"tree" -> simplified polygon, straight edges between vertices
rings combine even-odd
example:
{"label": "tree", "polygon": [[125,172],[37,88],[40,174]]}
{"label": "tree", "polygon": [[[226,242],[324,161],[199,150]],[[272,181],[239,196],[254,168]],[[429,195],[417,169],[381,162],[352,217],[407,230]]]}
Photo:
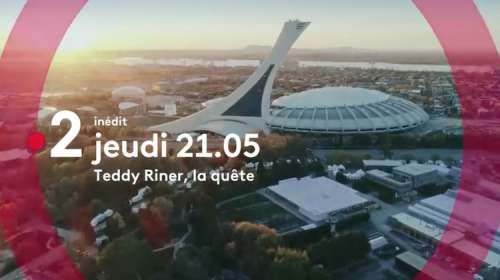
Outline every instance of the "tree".
{"label": "tree", "polygon": [[279,245],[280,240],[278,235],[276,231],[264,225],[258,224],[254,224],[247,222],[241,222],[234,225],[233,234],[233,239],[235,243],[237,252],[238,254],[242,254],[247,250],[257,247],[261,247],[266,250],[268,249],[275,248]]}
{"label": "tree", "polygon": [[286,154],[287,156],[298,157],[304,157],[306,154],[306,146],[302,138],[298,136],[288,138],[288,142],[286,148]]}
{"label": "tree", "polygon": [[342,164],[346,166],[347,167],[354,168],[358,168],[362,167],[362,163],[363,157],[361,156],[346,152],[342,151],[335,151],[330,154],[329,154],[327,158],[328,164]]}
{"label": "tree", "polygon": [[372,139],[370,135],[366,134],[359,134],[352,136],[351,141],[352,145],[356,147],[370,147],[372,144]]}
{"label": "tree", "polygon": [[307,279],[308,269],[309,265],[309,260],[306,252],[285,248],[278,248],[274,253],[273,251],[274,257],[270,266],[268,277],[269,280],[276,279],[299,280]]}
{"label": "tree", "polygon": [[410,163],[412,161],[416,160],[416,157],[412,154],[403,154],[402,156],[401,154],[401,159],[405,161],[406,163]]}
{"label": "tree", "polygon": [[393,154],[392,150],[391,149],[391,145],[389,144],[384,144],[381,146],[381,150],[384,156],[384,158],[386,158],[391,159]]}
{"label": "tree", "polygon": [[160,214],[153,212],[150,207],[146,209],[141,209],[139,212],[139,222],[144,234],[150,245],[154,248],[159,248],[169,243],[170,237],[168,231],[168,225],[160,215]]}
{"label": "tree", "polygon": [[370,191],[370,183],[368,179],[367,179],[365,175],[362,179],[358,180],[354,180],[352,186],[354,189],[362,193],[369,193]]}
{"label": "tree", "polygon": [[156,257],[146,242],[130,237],[124,237],[114,241],[105,248],[100,254],[99,259],[99,263],[107,279],[114,280],[127,280],[146,279],[154,273],[159,267],[159,263]]}
{"label": "tree", "polygon": [[280,241],[279,237],[275,230],[269,228],[263,225],[254,224],[247,222],[242,222],[234,225],[230,242],[226,244],[226,251],[230,259],[235,259],[237,264],[241,271],[248,275],[253,279],[263,279],[273,258],[270,252],[272,249],[276,249],[279,245]]}
{"label": "tree", "polygon": [[348,182],[348,178],[341,172],[339,171],[336,173],[335,180],[340,183],[345,184]]}
{"label": "tree", "polygon": [[107,220],[107,227],[105,232],[109,237],[112,240],[117,237],[121,236],[123,230],[126,226],[125,222],[122,215],[118,212],[115,212],[111,218]]}
{"label": "tree", "polygon": [[296,175],[298,174],[292,172],[290,166],[287,162],[286,160],[279,160],[274,163],[271,174],[274,176],[273,181],[277,181],[294,177],[298,176]]}
{"label": "tree", "polygon": [[192,229],[192,234],[195,245],[199,246],[210,245],[218,239],[220,235],[219,225],[215,203],[211,197],[202,192],[194,192],[192,199],[192,204],[193,208],[190,212],[189,219]]}
{"label": "tree", "polygon": [[96,278],[99,273],[99,268],[95,259],[90,257],[84,257],[78,262],[80,271],[84,274],[86,280],[87,279],[96,279]]}
{"label": "tree", "polygon": [[175,273],[183,280],[206,280],[210,279],[209,272],[207,268],[207,258],[200,249],[192,245],[188,245],[178,251],[175,261],[174,265],[175,269]]}
{"label": "tree", "polygon": [[313,176],[318,177],[322,176],[326,176],[326,173],[325,168],[321,162],[320,160],[316,159],[314,160],[313,160],[309,166],[309,169]]}
{"label": "tree", "polygon": [[173,210],[173,202],[170,200],[164,197],[157,197],[153,199],[151,206],[152,213],[153,212],[159,215],[165,222],[168,221],[171,214]]}
{"label": "tree", "polygon": [[154,194],[158,196],[166,196],[170,197],[174,192],[173,189],[168,183],[161,181],[162,182],[158,182],[154,185],[153,186]]}
{"label": "tree", "polygon": [[441,160],[441,156],[438,154],[435,153],[431,155],[431,159],[434,163],[435,162],[439,160]]}
{"label": "tree", "polygon": [[445,158],[444,161],[446,165],[450,167],[454,165],[456,162],[456,160],[452,157],[449,156]]}
{"label": "tree", "polygon": [[272,174],[270,174],[270,171],[265,168],[263,163],[262,160],[259,164],[259,168],[257,170],[256,174],[258,185],[262,187],[266,187],[276,183],[273,179]]}
{"label": "tree", "polygon": [[93,217],[94,217],[99,214],[100,214],[106,210],[105,205],[100,199],[94,199],[90,201],[89,206],[90,212],[92,216]]}
{"label": "tree", "polygon": [[366,236],[359,232],[353,232],[336,236],[330,239],[324,239],[310,246],[307,251],[310,259],[313,264],[320,264],[332,269],[336,269],[344,266],[352,262],[360,259],[366,256],[369,252],[371,248],[368,240]]}
{"label": "tree", "polygon": [[60,181],[61,182],[54,184],[56,185],[51,186],[51,188],[54,192],[54,200],[55,198],[54,204],[57,206],[62,206],[66,201],[72,197],[76,190],[76,186],[71,178],[67,177],[63,177]]}
{"label": "tree", "polygon": [[309,174],[302,164],[302,162],[297,159],[292,159],[290,163],[288,165],[290,166],[289,169],[292,174],[294,174],[293,177],[302,178]]}
{"label": "tree", "polygon": [[311,280],[326,280],[330,279],[329,276],[323,267],[319,266],[313,266],[309,271],[308,275],[308,279]]}
{"label": "tree", "polygon": [[415,148],[417,143],[415,140],[415,136],[406,135],[402,134],[398,134],[394,135],[387,136],[390,140],[390,142],[393,146],[393,148],[402,148],[406,149],[411,148]]}

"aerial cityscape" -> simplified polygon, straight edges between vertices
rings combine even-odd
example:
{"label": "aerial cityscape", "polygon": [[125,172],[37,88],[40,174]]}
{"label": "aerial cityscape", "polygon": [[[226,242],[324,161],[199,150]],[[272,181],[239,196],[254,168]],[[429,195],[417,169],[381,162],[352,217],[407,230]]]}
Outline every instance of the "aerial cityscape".
{"label": "aerial cityscape", "polygon": [[[498,224],[488,222],[500,202],[498,189],[500,158],[483,147],[498,143],[500,108],[500,68],[492,64],[450,66],[445,53],[420,47],[403,49],[314,45],[317,29],[307,38],[309,29],[326,21],[312,18],[277,20],[265,32],[265,43],[259,40],[240,47],[219,48],[215,41],[208,47],[170,49],[161,47],[148,49],[141,47],[89,49],[58,53],[50,67],[40,96],[24,91],[13,94],[4,92],[0,70],[0,107],[3,112],[39,105],[32,117],[44,143],[35,149],[20,133],[26,123],[6,113],[0,120],[0,132],[9,138],[0,139],[0,167],[6,180],[0,191],[0,217],[3,229],[0,236],[0,280],[31,279],[73,279],[73,275],[99,280],[210,280],[288,279],[293,280],[461,279],[500,280],[500,232]],[[20,166],[24,160],[33,160],[39,186],[20,190],[3,186],[30,177],[33,172]],[[61,144],[72,132],[76,121],[79,128],[61,150]],[[91,5],[85,18],[97,9]],[[40,220],[34,213],[48,213]],[[271,21],[266,11],[262,21]],[[466,88],[475,94],[460,94]],[[18,255],[30,251],[30,258]],[[82,31],[78,20],[74,29]],[[40,195],[43,206],[35,203]],[[61,46],[69,47],[69,38]],[[243,40],[240,33],[233,40]]]}

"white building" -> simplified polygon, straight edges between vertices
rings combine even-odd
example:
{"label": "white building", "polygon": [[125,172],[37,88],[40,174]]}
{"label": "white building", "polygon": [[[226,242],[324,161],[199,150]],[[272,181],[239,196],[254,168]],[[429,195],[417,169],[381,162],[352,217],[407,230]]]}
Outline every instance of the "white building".
{"label": "white building", "polygon": [[[453,224],[449,224],[449,219],[454,207],[456,196],[456,191],[448,191],[447,193],[424,199],[417,203],[408,207],[408,212],[397,214],[391,217],[391,223],[394,229],[398,230],[410,235],[415,238],[428,244],[435,245],[441,242],[457,253],[476,258],[481,261],[489,265],[500,268],[500,230],[497,228],[493,229],[485,227],[480,221],[472,220],[464,215],[456,214]],[[463,199],[464,209],[470,208],[476,211],[487,213],[487,212],[497,208],[498,202],[489,199],[474,193],[464,192],[462,196]],[[489,252],[484,260],[481,253],[486,251]],[[449,230],[445,235],[445,229]]]}
{"label": "white building", "polygon": [[410,181],[413,188],[417,188],[428,185],[433,184],[439,183],[438,166],[434,165],[424,164],[411,163],[411,164],[404,165],[394,168],[393,171],[394,177],[400,181]]}
{"label": "white building", "polygon": [[387,159],[383,160],[363,160],[363,166],[365,170],[378,169],[378,170],[387,171],[392,171],[393,167],[398,167],[404,164],[404,162],[400,160],[394,160]]}
{"label": "white building", "polygon": [[367,178],[372,181],[388,188],[396,192],[401,196],[404,196],[412,191],[412,185],[409,180],[405,180],[401,181],[394,177],[394,175],[377,169],[367,171]]}
{"label": "white building", "polygon": [[145,101],[146,97],[146,92],[141,88],[133,86],[124,86],[116,89],[112,91],[112,100],[118,103],[118,108],[120,115],[132,116],[139,115],[143,114],[146,110],[146,105]]}
{"label": "white building", "polygon": [[143,106],[140,104],[134,102],[126,101],[125,101],[118,104],[118,107],[120,115],[125,116],[134,116],[139,115],[143,113]]}
{"label": "white building", "polygon": [[172,104],[164,104],[163,110],[152,110],[148,111],[148,114],[155,116],[170,117],[176,116],[177,114],[177,107],[175,103],[170,103]]}
{"label": "white building", "polygon": [[380,236],[373,239],[370,239],[369,242],[370,246],[372,250],[377,250],[389,244],[389,243],[385,237],[384,236]]}
{"label": "white building", "polygon": [[294,178],[280,181],[277,185],[271,186],[266,189],[266,194],[271,195],[275,198],[284,201],[296,211],[308,218],[311,221],[317,223],[325,221],[338,214],[349,214],[366,208],[371,202],[360,196],[358,192],[340,183],[325,177],[319,177],[315,178],[309,177],[305,177],[300,179]]}

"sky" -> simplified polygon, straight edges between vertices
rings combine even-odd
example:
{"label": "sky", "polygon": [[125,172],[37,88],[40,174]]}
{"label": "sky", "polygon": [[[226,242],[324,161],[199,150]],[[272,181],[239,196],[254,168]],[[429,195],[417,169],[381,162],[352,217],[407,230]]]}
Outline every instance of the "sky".
{"label": "sky", "polygon": [[[70,28],[63,41],[59,51],[68,52],[88,49],[99,50],[158,49],[236,49],[251,45],[272,45],[278,34],[284,21],[295,18],[313,22],[296,44],[296,48],[316,48],[347,47],[386,50],[439,50],[439,45],[434,35],[422,16],[410,0],[254,0],[250,1],[236,0],[89,0]],[[2,0],[0,4],[0,50],[3,45],[15,20],[26,0]],[[498,46],[500,46],[500,0],[475,0]]]}

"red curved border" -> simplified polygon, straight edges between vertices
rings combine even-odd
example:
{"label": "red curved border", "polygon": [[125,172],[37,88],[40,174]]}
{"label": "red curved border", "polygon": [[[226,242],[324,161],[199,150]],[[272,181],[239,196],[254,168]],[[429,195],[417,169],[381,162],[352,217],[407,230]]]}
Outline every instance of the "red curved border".
{"label": "red curved border", "polygon": [[[40,189],[38,170],[34,156],[26,152],[26,143],[29,133],[35,130],[40,100],[46,77],[54,55],[64,35],[76,16],[86,3],[86,0],[29,0],[18,17],[5,46],[0,61],[0,119],[3,123],[0,127],[0,149],[2,157],[0,161],[0,223],[3,229],[3,235],[15,255],[17,264],[26,278],[33,279],[57,278],[62,279],[84,279],[61,244],[44,204],[44,197]],[[49,249],[46,245],[50,239],[55,249]],[[6,160],[11,156],[12,160]]]}
{"label": "red curved border", "polygon": [[[25,140],[30,132],[36,128],[36,115],[46,76],[55,52],[61,40],[74,18],[85,4],[86,0],[29,0],[16,22],[0,60],[0,100],[4,106],[0,116],[3,123],[0,133],[0,150],[25,149]],[[34,279],[42,278],[41,271],[45,274],[52,274],[64,279],[84,279],[64,250],[50,250],[45,247],[46,241],[57,237],[48,214],[44,206],[44,199],[40,189],[36,165],[33,156],[25,158],[20,151],[18,160],[2,163],[0,190],[1,195],[0,222],[3,228],[5,238],[15,253],[18,265],[22,267],[25,275]],[[474,111],[479,104],[468,101],[483,95],[477,84],[483,89],[493,84],[498,84],[498,77],[493,75],[490,79],[478,81],[476,75],[461,73],[463,64],[479,64],[500,68],[500,63],[496,49],[486,26],[472,0],[413,0],[434,30],[445,52],[452,69],[454,81],[461,99],[462,109]],[[497,138],[495,134],[484,134],[483,131],[490,132],[494,127],[478,127],[478,118],[468,118],[463,120],[464,132],[464,162],[459,199],[465,191],[481,191],[489,196],[496,196],[498,192],[498,182],[494,179],[480,185],[467,183],[476,181],[477,175],[481,174],[476,158],[480,156],[481,163],[494,166],[498,160]],[[444,237],[451,233],[453,223],[465,216],[481,223],[482,230],[476,233],[471,232],[471,239],[481,239],[485,230],[497,230],[500,218],[497,208],[485,209],[480,201],[473,207],[464,204],[458,199]],[[441,262],[434,256],[417,278],[424,279],[431,275],[440,279],[470,279],[473,272],[453,269],[443,269]],[[34,229],[43,229],[48,234],[35,238],[24,238],[18,234]],[[473,252],[477,257],[484,259],[489,251],[483,247]],[[481,262],[476,258],[468,258],[469,263],[476,266]],[[440,244],[437,251],[447,252],[447,248],[444,244]],[[481,243],[491,243],[492,239],[483,239]],[[491,117],[489,121],[498,121]]]}
{"label": "red curved border", "polygon": [[[463,162],[460,186],[450,219],[439,244],[430,260],[416,279],[471,279],[486,258],[493,239],[491,233],[496,231],[500,223],[500,178],[490,174],[500,174],[500,154],[498,126],[500,114],[479,117],[475,113],[486,104],[497,103],[499,99],[500,74],[473,73],[477,66],[498,71],[500,67],[500,61],[495,44],[480,13],[472,0],[413,0],[435,33],[444,51],[452,71],[453,80],[461,102],[462,113],[469,112],[462,118],[464,133]],[[446,241],[453,239],[455,225],[464,219],[475,221],[475,225],[465,232],[469,247],[463,249],[466,254],[453,249]],[[471,203],[467,201],[467,192],[481,194]],[[442,260],[452,256],[454,265]],[[458,268],[457,263],[461,264]]]}

